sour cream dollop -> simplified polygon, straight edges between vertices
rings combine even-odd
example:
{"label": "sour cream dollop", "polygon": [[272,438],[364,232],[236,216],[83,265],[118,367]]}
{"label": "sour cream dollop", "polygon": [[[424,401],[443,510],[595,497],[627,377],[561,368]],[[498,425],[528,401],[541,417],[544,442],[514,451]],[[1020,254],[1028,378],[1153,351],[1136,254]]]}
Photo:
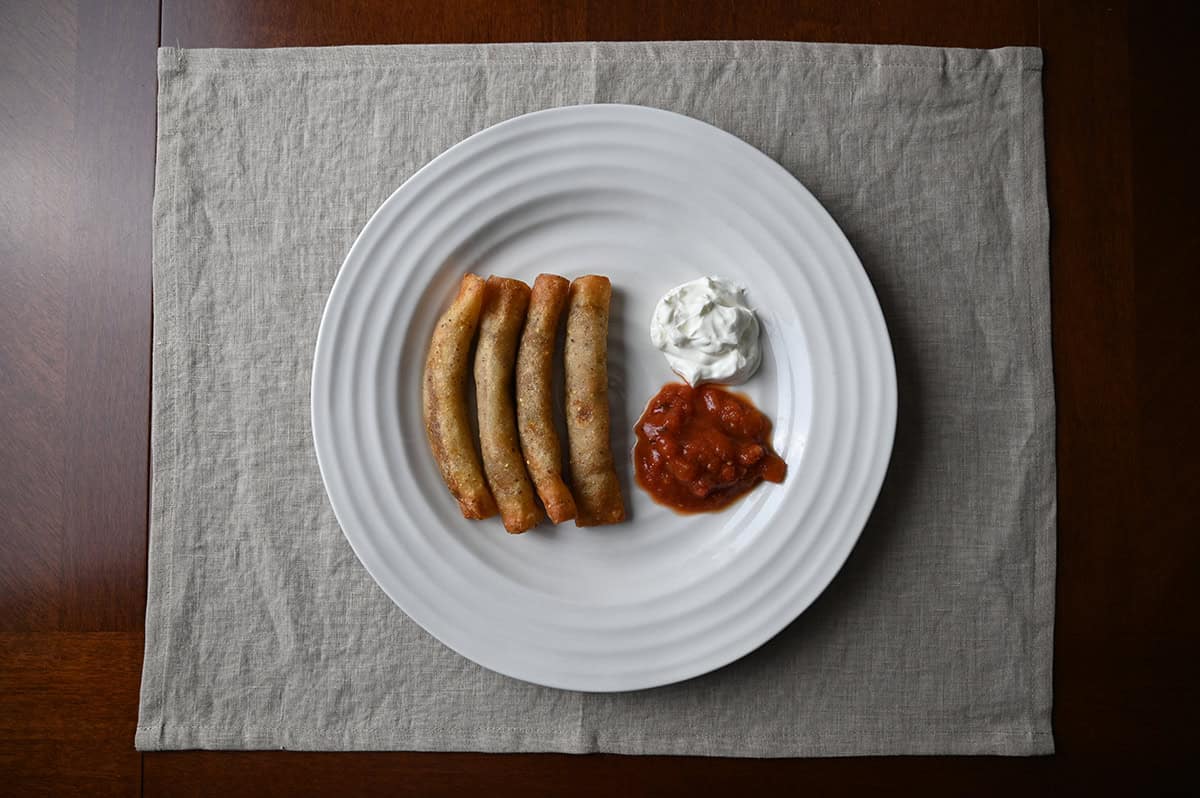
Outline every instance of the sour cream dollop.
{"label": "sour cream dollop", "polygon": [[758,368],[761,362],[760,329],[756,314],[745,302],[745,289],[716,275],[687,282],[672,289],[657,303],[651,322],[650,337],[655,347],[663,351],[671,368],[691,385],[707,382],[734,384],[746,381]]}

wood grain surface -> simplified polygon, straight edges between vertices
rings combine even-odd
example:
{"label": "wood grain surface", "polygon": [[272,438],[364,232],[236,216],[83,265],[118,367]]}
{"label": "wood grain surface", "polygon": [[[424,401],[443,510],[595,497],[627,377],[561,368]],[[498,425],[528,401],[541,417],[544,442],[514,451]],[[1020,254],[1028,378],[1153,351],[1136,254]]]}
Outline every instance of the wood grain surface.
{"label": "wood grain surface", "polygon": [[[580,0],[364,0],[342,3],[325,0],[123,0],[108,3],[14,1],[0,4],[0,350],[0,795],[360,795],[673,795],[916,790],[960,794],[1157,791],[1187,784],[1197,698],[1194,671],[1200,520],[1192,495],[1200,479],[1195,421],[1197,260],[1196,123],[1189,111],[1197,72],[1188,53],[1200,29],[1190,4],[1026,0],[862,2],[761,0],[702,3]],[[1058,425],[1059,529],[1054,721],[1058,755],[1040,758],[905,758],[757,760],[552,754],[200,752],[138,754],[133,748],[145,602],[151,317],[150,252],[157,45],[251,47],[368,43],[671,39],[756,38],[983,47],[1039,44],[1043,50]]]}
{"label": "wood grain surface", "polygon": [[140,792],[142,759],[131,744],[136,719],[145,598],[151,313],[150,222],[155,143],[155,49],[158,39],[158,3],[142,0],[99,3],[0,2],[0,331],[0,795],[128,795]]}

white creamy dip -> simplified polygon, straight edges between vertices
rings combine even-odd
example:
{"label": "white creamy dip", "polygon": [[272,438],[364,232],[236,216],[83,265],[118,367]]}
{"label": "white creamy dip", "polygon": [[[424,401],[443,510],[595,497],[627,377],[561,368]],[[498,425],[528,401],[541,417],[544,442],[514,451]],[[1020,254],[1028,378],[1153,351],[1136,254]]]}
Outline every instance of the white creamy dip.
{"label": "white creamy dip", "polygon": [[760,329],[756,314],[746,305],[744,288],[720,277],[710,276],[687,282],[672,289],[658,302],[651,321],[650,335],[653,345],[663,351],[671,368],[691,385],[707,382],[734,384],[746,381],[758,368],[761,362]]}

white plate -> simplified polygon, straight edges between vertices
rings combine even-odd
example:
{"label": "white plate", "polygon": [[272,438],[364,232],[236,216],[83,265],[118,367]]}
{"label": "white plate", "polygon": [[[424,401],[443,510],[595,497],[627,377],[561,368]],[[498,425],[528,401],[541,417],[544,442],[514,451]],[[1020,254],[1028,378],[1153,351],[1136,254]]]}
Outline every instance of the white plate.
{"label": "white plate", "polygon": [[[336,517],[364,566],[399,607],[444,644],[488,669],[542,685],[588,691],[634,690],[674,682],[713,670],[755,649],[797,617],[829,583],[851,551],[877,496],[891,451],[897,406],[893,356],[879,305],[860,263],[831,216],[787,171],[742,140],[692,118],[638,106],[592,105],[554,109],[518,117],[480,132],[443,153],[400,187],[371,218],[350,250],[329,297],[316,347],[312,388],[313,433],[321,470]],[[624,524],[586,529],[547,523],[521,536],[508,536],[498,520],[465,521],[442,482],[427,445],[420,402],[421,372],[432,328],[466,271],[532,280],[540,272],[610,275],[614,288],[609,350],[613,439],[631,519]],[[652,308],[666,289],[710,273],[743,283],[763,323],[764,366],[742,389],[774,422],[774,445],[790,466],[783,485],[763,485],[722,513],[680,516],[652,502],[632,481],[633,425],[651,395],[674,376],[647,337]]]}

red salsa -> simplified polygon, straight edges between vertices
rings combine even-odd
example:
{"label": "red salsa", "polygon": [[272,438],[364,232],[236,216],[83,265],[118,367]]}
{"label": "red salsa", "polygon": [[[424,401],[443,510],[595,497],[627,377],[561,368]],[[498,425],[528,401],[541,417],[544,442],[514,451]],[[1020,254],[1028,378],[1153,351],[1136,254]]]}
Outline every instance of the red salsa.
{"label": "red salsa", "polygon": [[771,422],[746,399],[708,383],[695,388],[685,383],[667,383],[650,402],[637,424],[634,457],[637,482],[659,502],[682,512],[703,512],[723,508],[749,491],[761,481],[783,482],[787,465],[769,445]]}

